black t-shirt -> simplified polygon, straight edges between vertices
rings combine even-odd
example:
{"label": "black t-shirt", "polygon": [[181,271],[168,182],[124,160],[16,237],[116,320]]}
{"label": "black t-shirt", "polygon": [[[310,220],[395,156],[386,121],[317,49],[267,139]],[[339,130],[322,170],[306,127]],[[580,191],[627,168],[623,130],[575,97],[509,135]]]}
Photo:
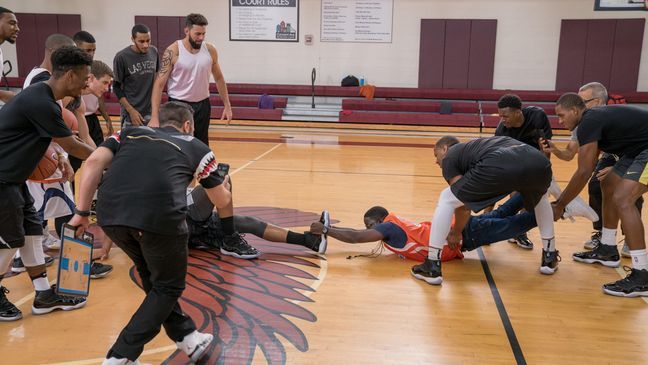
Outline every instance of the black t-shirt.
{"label": "black t-shirt", "polygon": [[460,143],[452,146],[448,149],[447,153],[442,162],[442,170],[443,176],[448,182],[456,176],[463,175],[473,167],[487,155],[502,148],[522,145],[521,142],[510,137],[504,136],[493,136],[495,137],[481,138],[464,143]]}
{"label": "black t-shirt", "polygon": [[625,105],[611,105],[594,108],[584,111],[577,130],[577,134],[579,145],[583,146],[594,141],[598,141],[598,147],[605,152],[621,156],[634,157],[648,148],[648,110],[643,109],[635,106]]}
{"label": "black t-shirt", "polygon": [[25,89],[9,101],[0,111],[0,181],[11,183],[24,183],[36,167],[46,151],[53,137],[59,138],[71,136],[72,132],[63,121],[60,106],[56,101],[49,85],[41,82],[33,85]]}
{"label": "black t-shirt", "polygon": [[523,124],[517,128],[507,128],[500,122],[495,132],[495,136],[508,136],[540,150],[540,147],[538,141],[539,138],[552,139],[552,130],[547,116],[545,112],[542,108],[534,106],[523,107],[522,110],[524,120]]}
{"label": "black t-shirt", "polygon": [[216,173],[217,164],[213,152],[203,143],[192,136],[181,133],[172,127],[155,129],[147,127],[130,127],[107,139],[101,146],[110,149],[114,155],[112,162],[104,175],[98,191],[97,218],[100,225],[122,225],[158,234],[175,235],[188,233],[186,222],[187,204],[186,189],[194,177],[206,188],[212,188],[222,183],[222,179]]}

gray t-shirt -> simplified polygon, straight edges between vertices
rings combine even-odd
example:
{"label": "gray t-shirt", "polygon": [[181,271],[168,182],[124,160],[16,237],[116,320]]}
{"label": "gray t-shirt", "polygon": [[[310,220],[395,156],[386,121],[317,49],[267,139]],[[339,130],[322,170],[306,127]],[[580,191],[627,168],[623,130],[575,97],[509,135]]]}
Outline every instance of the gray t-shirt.
{"label": "gray t-shirt", "polygon": [[[121,88],[121,93],[136,110],[143,116],[150,115],[151,111],[151,99],[152,89],[156,74],[159,69],[158,54],[157,48],[150,46],[146,54],[135,52],[130,46],[125,48],[116,54],[113,62],[114,80],[116,83],[115,87]],[[122,109],[122,115],[126,112]],[[116,94],[121,94],[116,90]]]}

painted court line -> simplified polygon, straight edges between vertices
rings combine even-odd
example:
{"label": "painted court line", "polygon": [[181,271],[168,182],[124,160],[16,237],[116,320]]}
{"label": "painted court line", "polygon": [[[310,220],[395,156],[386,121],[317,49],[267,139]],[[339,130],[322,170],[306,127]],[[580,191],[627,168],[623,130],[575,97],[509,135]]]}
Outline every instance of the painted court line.
{"label": "painted court line", "polygon": [[259,160],[275,150],[279,147],[283,145],[285,143],[278,143],[267,151],[256,157],[237,169],[230,173],[230,175],[233,175],[242,170],[246,168]]}
{"label": "painted court line", "polygon": [[526,361],[523,354],[522,350],[515,333],[514,329],[507,313],[506,309],[489,268],[489,267],[485,256],[480,246],[477,251],[479,256],[482,267],[488,283],[500,317],[516,361],[516,365],[526,365]]}

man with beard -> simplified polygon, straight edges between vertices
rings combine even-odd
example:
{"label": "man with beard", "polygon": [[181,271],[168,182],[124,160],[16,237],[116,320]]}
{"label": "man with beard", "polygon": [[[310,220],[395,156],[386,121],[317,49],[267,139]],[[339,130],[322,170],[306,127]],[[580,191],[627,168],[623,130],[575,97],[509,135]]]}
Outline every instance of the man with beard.
{"label": "man with beard", "polygon": [[[11,44],[15,43],[19,31],[18,22],[14,13],[10,10],[0,6],[0,45],[6,41]],[[16,94],[6,90],[0,90],[0,100],[6,103]],[[0,67],[4,68],[4,62],[2,50],[0,47]]]}
{"label": "man with beard", "polygon": [[216,82],[218,91],[224,107],[221,119],[225,119],[229,122],[232,118],[232,111],[229,99],[226,83],[218,62],[218,54],[214,46],[204,41],[208,22],[204,15],[192,13],[186,17],[185,38],[175,42],[166,49],[162,57],[160,69],[154,85],[151,99],[152,109],[150,127],[159,127],[159,108],[164,87],[166,84],[169,101],[182,101],[190,105],[194,111],[195,132],[194,136],[208,145],[208,134],[211,106],[209,102],[209,88],[210,70]]}

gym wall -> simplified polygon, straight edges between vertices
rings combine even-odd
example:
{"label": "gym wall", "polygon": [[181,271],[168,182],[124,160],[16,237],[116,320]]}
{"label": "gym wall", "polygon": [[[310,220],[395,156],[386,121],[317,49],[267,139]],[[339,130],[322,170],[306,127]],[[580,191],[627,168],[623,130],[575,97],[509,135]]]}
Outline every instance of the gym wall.
{"label": "gym wall", "polygon": [[[229,42],[229,0],[195,0],[190,3],[164,0],[155,2],[124,0],[100,1],[5,0],[3,5],[15,12],[32,13],[81,14],[81,26],[96,37],[98,43],[96,58],[111,63],[114,54],[130,43],[130,32],[135,16],[182,16],[191,11],[203,13],[210,21],[206,38],[219,49],[221,67],[228,82],[251,83],[309,84],[312,67],[317,68],[318,84],[336,86],[345,75],[350,74],[365,78],[367,82],[380,86],[418,87],[419,79],[419,52],[421,19],[497,19],[497,27],[493,81],[493,88],[506,89],[554,90],[556,85],[561,23],[562,19],[645,18],[646,12],[593,12],[593,0],[394,0],[392,44],[344,43],[319,42],[321,0],[300,0],[300,43],[252,42]],[[644,34],[638,76],[638,91],[648,91],[648,35]],[[2,45],[5,58],[15,63],[16,58],[15,47],[6,43]],[[314,34],[314,44],[308,47],[303,41],[306,34]],[[18,76],[16,66],[11,76]]]}

